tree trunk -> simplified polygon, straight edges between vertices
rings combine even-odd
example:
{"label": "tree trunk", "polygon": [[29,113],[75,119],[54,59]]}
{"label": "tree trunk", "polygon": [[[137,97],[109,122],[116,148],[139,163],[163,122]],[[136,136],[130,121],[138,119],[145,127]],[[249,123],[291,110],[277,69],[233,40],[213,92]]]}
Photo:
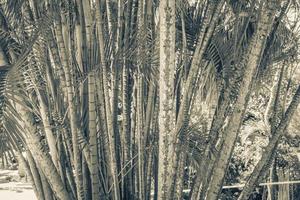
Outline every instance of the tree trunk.
{"label": "tree trunk", "polygon": [[41,139],[37,132],[37,131],[32,125],[32,116],[31,116],[25,111],[21,111],[21,115],[26,123],[24,129],[29,132],[27,140],[28,147],[32,150],[34,159],[36,163],[39,163],[39,165],[42,171],[45,175],[53,191],[55,196],[60,200],[72,200],[72,198],[67,191],[56,168],[53,163],[51,158],[46,150],[44,146],[40,141]]}
{"label": "tree trunk", "polygon": [[36,188],[37,196],[39,200],[44,200],[44,194],[41,180],[40,175],[30,151],[28,150],[27,149],[26,156],[27,154],[28,163],[30,167],[30,169],[32,176],[35,188]]}
{"label": "tree trunk", "polygon": [[162,0],[159,5],[160,21],[160,26],[159,24],[160,32],[160,50],[160,60],[159,91],[159,147],[158,176],[158,199],[168,199],[168,189],[172,181],[172,177],[169,177],[173,174],[168,170],[173,166],[171,155],[173,155],[173,140],[174,136],[172,131],[175,124],[175,114],[173,106],[173,93],[174,89],[173,89],[175,66],[175,1],[171,0]]}
{"label": "tree trunk", "polygon": [[88,79],[88,84],[89,104],[89,141],[91,153],[90,156],[91,162],[90,160],[91,165],[91,169],[92,191],[92,199],[95,200],[99,199],[99,181],[98,164],[98,160],[97,139],[96,120],[96,116],[95,95],[95,80],[94,73],[92,70],[89,74]]}
{"label": "tree trunk", "polygon": [[278,126],[271,135],[272,135],[272,138],[271,138],[267,147],[265,147],[264,153],[255,168],[244,187],[242,192],[239,197],[239,200],[248,200],[251,193],[258,182],[259,178],[263,177],[265,173],[268,169],[269,163],[271,162],[272,156],[278,145],[280,139],[285,132],[294,113],[298,106],[300,102],[300,84],[292,100],[279,125]]}
{"label": "tree trunk", "polygon": [[83,188],[82,174],[81,163],[78,140],[78,128],[77,124],[78,122],[76,110],[75,105],[74,93],[72,85],[72,83],[71,68],[70,68],[64,41],[63,39],[63,35],[61,26],[60,22],[56,27],[56,31],[57,41],[60,52],[63,68],[66,80],[66,85],[67,97],[69,109],[69,114],[70,122],[72,137],[73,150],[74,160],[75,172],[75,176],[77,191],[77,196],[78,200],[84,199]]}
{"label": "tree trunk", "polygon": [[240,86],[239,93],[238,97],[235,104],[233,112],[229,120],[229,123],[225,129],[224,134],[224,141],[222,142],[222,146],[214,166],[212,173],[211,179],[207,193],[206,199],[214,200],[218,199],[224,179],[224,178],[228,165],[236,140],[241,124],[241,123],[251,90],[251,84],[252,80],[255,75],[256,69],[259,66],[262,53],[265,45],[266,39],[271,30],[274,18],[274,13],[277,5],[276,0],[272,0],[265,3],[265,8],[261,8],[261,15],[259,19],[257,27],[257,31],[255,32],[247,50],[240,64],[245,72]]}
{"label": "tree trunk", "polygon": [[114,132],[113,117],[112,119],[111,107],[109,97],[108,87],[107,74],[108,76],[107,69],[107,64],[106,60],[105,51],[104,50],[105,46],[102,27],[103,20],[100,11],[101,9],[100,3],[99,0],[96,0],[96,4],[97,8],[100,8],[100,9],[96,9],[97,30],[98,34],[99,46],[99,54],[101,62],[101,66],[103,71],[102,77],[99,78],[103,78],[103,83],[105,102],[106,116],[107,122],[107,126],[109,138],[109,147],[110,167],[113,183],[113,199],[115,200],[119,200],[120,198],[120,191],[118,177],[118,167],[116,155]]}

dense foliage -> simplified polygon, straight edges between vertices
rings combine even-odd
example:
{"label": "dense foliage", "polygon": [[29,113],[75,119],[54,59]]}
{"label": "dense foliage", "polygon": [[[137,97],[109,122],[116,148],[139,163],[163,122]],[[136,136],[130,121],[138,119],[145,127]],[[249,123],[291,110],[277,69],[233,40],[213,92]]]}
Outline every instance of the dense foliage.
{"label": "dense foliage", "polygon": [[[59,199],[63,200],[132,199],[237,199],[241,200],[274,198],[281,199],[298,199],[297,185],[257,186],[261,183],[299,180],[299,125],[297,120],[300,112],[297,108],[300,101],[300,71],[298,66],[299,24],[299,2],[295,0],[206,0],[200,1],[176,0],[1,0],[0,7],[0,150],[3,165],[8,164],[10,159],[16,158],[24,167],[39,200]],[[232,184],[237,188],[228,188]]]}

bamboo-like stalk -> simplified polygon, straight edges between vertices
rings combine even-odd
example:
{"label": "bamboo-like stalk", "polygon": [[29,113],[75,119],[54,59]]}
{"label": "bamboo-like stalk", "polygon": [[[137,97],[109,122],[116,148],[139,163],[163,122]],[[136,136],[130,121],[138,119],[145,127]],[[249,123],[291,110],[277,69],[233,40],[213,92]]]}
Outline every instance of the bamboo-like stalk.
{"label": "bamboo-like stalk", "polygon": [[113,190],[114,194],[113,196],[115,200],[119,200],[120,198],[120,194],[118,176],[117,162],[115,146],[115,142],[114,133],[115,133],[112,116],[111,109],[111,107],[109,99],[108,87],[107,74],[108,76],[107,69],[106,60],[104,50],[105,45],[103,36],[102,23],[102,16],[100,12],[101,6],[100,8],[100,2],[97,0],[96,5],[98,9],[96,11],[97,28],[98,34],[99,46],[101,65],[103,73],[101,78],[103,78],[103,83],[105,102],[106,114],[107,122],[107,126],[109,138],[109,144],[111,167],[111,173],[113,181]]}
{"label": "bamboo-like stalk", "polygon": [[265,14],[267,16],[262,16],[258,23],[257,31],[253,37],[248,49],[245,54],[244,58],[241,62],[245,67],[246,72],[241,84],[239,96],[238,95],[233,113],[230,119],[229,118],[229,123],[224,132],[224,142],[221,150],[222,154],[218,158],[213,169],[212,176],[207,193],[207,198],[212,199],[217,199],[219,195],[221,186],[223,182],[225,174],[233,149],[236,139],[238,133],[241,125],[241,121],[245,110],[251,89],[251,83],[255,75],[256,69],[260,62],[262,50],[264,47],[267,35],[270,33],[271,27],[273,23],[274,18],[273,14],[276,10],[276,1],[270,1],[270,3],[268,2],[265,8],[262,9],[262,14]]}
{"label": "bamboo-like stalk", "polygon": [[[111,32],[112,34],[112,29],[113,25],[112,25],[113,23],[113,19],[111,11],[111,5],[110,7],[111,0],[105,0],[106,11],[106,15],[108,28],[109,36]],[[98,6],[97,6],[98,8],[100,7]]]}
{"label": "bamboo-like stalk", "polygon": [[53,200],[53,193],[47,180],[45,176],[41,170],[39,170],[40,178],[41,176],[41,181],[43,188],[45,199],[46,200]]}
{"label": "bamboo-like stalk", "polygon": [[[33,174],[31,173],[31,169],[29,165],[29,162],[27,162],[22,154],[18,151],[17,150],[18,154],[17,152],[18,157],[18,161],[20,165],[24,166],[24,167],[26,174],[26,180],[27,180],[32,183],[35,194],[43,200],[44,198],[43,194],[42,193],[42,188],[40,184],[39,179],[38,181],[37,179],[38,183],[35,182]],[[37,185],[38,184],[40,185]]]}
{"label": "bamboo-like stalk", "polygon": [[85,199],[90,199],[94,198],[92,196],[92,186],[91,173],[89,171],[86,160],[85,161],[85,157],[83,157],[82,160],[82,165],[83,181],[83,190],[85,197]]}
{"label": "bamboo-like stalk", "polygon": [[[59,169],[58,169],[62,179],[63,184],[67,186],[69,184],[66,181],[66,174],[65,169],[66,167],[65,162],[66,158],[64,154],[65,149],[64,148],[63,143],[63,139],[62,135],[58,133],[59,135],[56,137],[57,141],[57,147],[59,155]],[[75,194],[76,193],[72,194],[75,195]]]}
{"label": "bamboo-like stalk", "polygon": [[[98,144],[99,153],[100,159],[101,157],[100,164],[100,175],[101,179],[100,180],[102,184],[103,191],[106,195],[107,194],[110,180],[109,181],[110,171],[110,163],[109,145],[107,141],[108,130],[107,127],[107,119],[105,109],[105,101],[103,87],[102,79],[98,78],[96,79],[97,91],[97,98],[98,112],[99,110],[98,117],[99,121],[98,126],[100,126],[98,130],[103,137],[100,137],[100,140]],[[97,77],[102,77],[102,74],[101,69]]]}
{"label": "bamboo-like stalk", "polygon": [[[123,163],[122,167],[131,161],[130,154],[131,149],[130,146],[131,141],[130,140],[131,135],[130,128],[130,96],[129,91],[130,93],[129,78],[129,65],[128,67],[129,62],[125,56],[126,51],[123,51],[122,54],[123,59],[122,78],[122,128],[121,139],[122,145]],[[126,9],[124,9],[124,48],[125,50],[129,48],[130,36],[130,16],[132,0],[128,0]],[[132,198],[133,188],[131,176],[132,177],[130,165],[124,169],[129,172],[125,175],[123,185],[124,195],[124,199],[128,199]]]}
{"label": "bamboo-like stalk", "polygon": [[96,117],[95,96],[95,80],[94,73],[92,70],[89,74],[88,79],[88,83],[89,103],[89,141],[91,152],[90,156],[91,162],[91,169],[92,189],[92,199],[94,200],[98,199],[99,191],[99,182],[98,157],[97,142],[96,121]]}
{"label": "bamboo-like stalk", "polygon": [[[179,139],[186,136],[184,134],[186,128],[188,124],[188,113],[191,100],[193,92],[193,85],[195,85],[198,72],[199,72],[199,67],[198,67],[201,63],[204,53],[215,28],[218,19],[225,1],[223,0],[216,3],[212,2],[209,8],[208,14],[205,17],[203,21],[203,25],[201,28],[197,41],[197,47],[194,54],[188,76],[183,88],[184,93],[183,97],[179,111],[176,124],[175,136],[177,136],[176,140],[177,140],[176,144],[179,144],[178,146],[176,146],[173,164],[172,172],[172,176],[176,177],[175,171],[176,172],[178,160],[180,153],[180,142],[178,142]],[[176,186],[172,185],[169,191]],[[181,137],[178,136],[180,133]],[[196,199],[196,197],[191,197]]]}
{"label": "bamboo-like stalk", "polygon": [[144,145],[144,141],[145,137],[143,129],[143,84],[143,80],[139,72],[136,76],[137,88],[137,133],[136,137],[137,141],[137,145],[138,163],[138,189],[139,199],[144,199],[145,193],[144,195],[144,191],[145,185],[144,187],[145,182],[144,171],[144,160],[145,162],[144,155],[144,149],[145,151]]}
{"label": "bamboo-like stalk", "polygon": [[136,146],[137,140],[136,142],[137,118],[137,86],[138,85],[134,84],[131,98],[132,98],[131,114],[130,119],[131,117],[130,130],[130,145],[129,149],[130,149],[129,155],[130,157],[130,161],[131,175],[130,180],[129,180],[132,185],[132,195],[136,195],[136,192],[138,187],[136,187],[137,181],[137,168],[134,164],[135,161],[136,163],[136,159],[134,159],[134,155],[137,153]]}
{"label": "bamboo-like stalk", "polygon": [[158,174],[158,199],[169,199],[169,195],[168,192],[170,184],[174,178],[173,173],[170,169],[173,165],[172,159],[174,144],[174,132],[172,132],[173,128],[175,125],[175,114],[173,106],[173,90],[174,92],[173,86],[175,67],[175,19],[175,1],[165,0],[160,1],[159,9],[160,15],[160,23],[159,27],[160,33],[159,37],[160,44],[159,48],[160,56],[159,71],[160,69],[159,80],[159,151]]}
{"label": "bamboo-like stalk", "polygon": [[289,124],[292,117],[300,102],[300,86],[299,84],[297,90],[295,93],[291,102],[280,123],[277,128],[273,130],[272,137],[269,143],[265,149],[264,153],[255,168],[253,172],[247,181],[247,182],[243,188],[243,190],[239,197],[239,200],[243,200],[248,199],[252,191],[256,184],[258,184],[258,179],[262,177],[265,174],[269,167],[268,163],[269,164],[273,157],[274,151],[278,145],[280,139],[284,133]]}
{"label": "bamboo-like stalk", "polygon": [[[123,165],[128,163],[130,159],[130,128],[129,130],[130,124],[129,120],[130,116],[129,101],[128,91],[129,93],[128,86],[128,73],[129,75],[128,67],[124,63],[122,74],[122,84],[123,88],[122,93],[122,132],[121,136],[123,151],[124,160]],[[129,198],[132,192],[132,187],[131,183],[130,178],[131,173],[129,172],[124,178],[124,189],[128,190],[126,195],[125,193],[126,199],[127,195]],[[124,169],[129,169],[129,166]]]}
{"label": "bamboo-like stalk", "polygon": [[[13,149],[23,150],[16,147],[20,142],[32,152],[31,165],[27,163],[35,192],[40,199],[72,199],[116,199],[181,199],[190,188],[194,171],[197,177],[193,184],[190,194],[190,199],[217,199],[219,193],[239,128],[244,109],[247,104],[252,82],[256,81],[254,66],[259,63],[261,55],[265,55],[264,62],[274,62],[268,52],[278,41],[281,45],[280,29],[285,26],[280,25],[284,11],[274,16],[279,18],[272,27],[268,43],[264,50],[264,39],[258,40],[253,44],[258,32],[262,32],[267,28],[262,26],[270,17],[266,12],[258,15],[260,6],[269,4],[274,1],[258,1],[244,2],[246,11],[251,13],[251,17],[239,12],[245,8],[237,2],[223,1],[202,1],[195,4],[188,1],[160,0],[71,0],[60,2],[47,0],[39,2],[35,0],[21,1],[19,9],[14,9],[7,1],[0,5],[0,26],[4,36],[0,46],[0,59],[7,70],[12,66],[14,70],[9,72],[6,86],[0,79],[0,133],[5,127],[4,134],[0,134],[0,154],[6,168],[10,159],[16,156]],[[202,128],[209,136],[203,155],[200,148],[191,149],[190,124],[197,103],[199,84],[214,76],[213,72],[221,77],[221,84],[214,116],[209,129]],[[267,152],[246,185],[244,195],[251,191],[273,156]],[[274,151],[285,128],[275,138],[268,150]],[[277,119],[273,118],[271,132],[276,132],[275,121],[281,118],[279,110],[273,109]],[[278,90],[276,99],[287,99],[291,92],[288,88],[283,96]],[[28,39],[37,28],[37,39],[32,41]],[[207,69],[211,70],[202,81],[200,74]],[[220,61],[218,69],[214,70],[215,59]],[[287,4],[280,4],[282,10],[287,10]],[[211,55],[212,46],[218,50]],[[225,73],[235,69],[233,75]],[[186,187],[186,174],[190,182]],[[262,54],[257,55],[259,49],[263,49]],[[205,119],[210,124],[211,116]],[[241,93],[236,93],[241,85]],[[293,86],[291,80],[287,87]],[[227,36],[219,39],[223,33]],[[233,49],[233,53],[224,52]],[[260,37],[265,38],[268,32]],[[288,60],[286,68],[290,68]],[[46,80],[39,82],[44,76]],[[4,142],[9,137],[9,143]]]}
{"label": "bamboo-like stalk", "polygon": [[60,52],[62,62],[65,76],[66,80],[67,95],[69,110],[70,123],[71,127],[72,136],[73,150],[74,158],[75,174],[77,190],[77,198],[79,199],[84,199],[83,190],[82,173],[79,148],[78,139],[78,131],[77,122],[78,122],[74,104],[74,95],[72,86],[71,73],[71,72],[68,59],[66,50],[63,38],[62,29],[59,23],[56,27],[56,33],[58,45]]}
{"label": "bamboo-like stalk", "polygon": [[63,200],[72,200],[72,198],[67,191],[61,180],[60,176],[57,171],[49,155],[46,151],[44,146],[40,142],[40,138],[37,134],[36,130],[31,123],[32,123],[32,117],[30,117],[30,113],[26,113],[26,111],[25,110],[21,110],[21,114],[23,118],[23,119],[27,120],[24,129],[30,133],[26,139],[28,146],[34,153],[33,155],[34,157],[35,162],[39,162],[39,166],[40,166],[42,171],[45,175],[56,197]]}
{"label": "bamboo-like stalk", "polygon": [[36,190],[38,198],[42,200],[46,199],[45,198],[44,195],[43,186],[42,188],[42,183],[39,172],[37,168],[34,160],[32,156],[30,151],[28,150],[27,149],[26,156],[27,154],[28,164],[30,168],[30,172],[31,171]]}
{"label": "bamboo-like stalk", "polygon": [[55,39],[52,32],[50,30],[49,33],[49,39],[47,40],[49,45],[49,47],[54,63],[55,69],[57,69],[59,77],[60,84],[59,85],[63,93],[63,97],[67,97],[67,94],[65,89],[66,87],[65,76],[61,65],[58,48],[57,47],[55,44]]}
{"label": "bamboo-like stalk", "polygon": [[40,107],[41,115],[42,121],[43,119],[44,131],[45,131],[47,140],[49,144],[50,153],[52,158],[53,162],[57,169],[59,169],[59,162],[58,158],[59,158],[56,145],[56,140],[55,140],[53,131],[52,131],[49,119],[49,116],[46,114],[50,112],[46,111],[48,110],[42,97],[39,90],[36,87],[36,92],[38,99]]}

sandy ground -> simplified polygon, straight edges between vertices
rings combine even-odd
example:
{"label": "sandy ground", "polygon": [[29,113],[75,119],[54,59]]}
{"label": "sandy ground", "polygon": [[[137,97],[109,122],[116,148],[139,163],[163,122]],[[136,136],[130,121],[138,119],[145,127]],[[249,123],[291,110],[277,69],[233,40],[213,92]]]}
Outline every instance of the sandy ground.
{"label": "sandy ground", "polygon": [[34,193],[30,183],[26,183],[20,180],[18,176],[18,171],[16,170],[0,170],[0,199],[3,200],[37,200]]}

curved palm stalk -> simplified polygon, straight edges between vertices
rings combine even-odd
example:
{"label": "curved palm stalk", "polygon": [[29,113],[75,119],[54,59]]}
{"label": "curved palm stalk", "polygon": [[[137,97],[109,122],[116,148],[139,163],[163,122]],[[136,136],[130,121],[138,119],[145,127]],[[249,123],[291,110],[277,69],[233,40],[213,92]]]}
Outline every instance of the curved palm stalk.
{"label": "curved palm stalk", "polygon": [[45,198],[44,195],[43,186],[42,188],[42,183],[39,172],[37,168],[34,160],[30,151],[28,150],[27,149],[26,153],[30,170],[32,174],[33,179],[38,195],[37,197],[42,200],[46,199]]}
{"label": "curved palm stalk", "polygon": [[[22,151],[20,147],[16,143],[17,139],[15,137],[16,134],[20,134],[18,130],[13,131],[15,132],[10,131],[5,127],[4,127],[6,131],[8,138],[10,138],[10,140],[16,151],[17,157],[19,164],[20,165],[24,167],[27,177],[32,184],[34,192],[39,199],[44,200],[44,197],[42,185],[39,174],[36,168],[34,161],[32,160],[30,161],[28,158],[28,163],[25,159],[22,153]],[[31,165],[31,161],[34,165],[33,166]]]}
{"label": "curved palm stalk", "polygon": [[39,173],[40,175],[43,188],[45,200],[53,200],[53,193],[48,182],[47,181],[46,177],[45,176],[41,170],[39,170]]}
{"label": "curved palm stalk", "polygon": [[[279,16],[275,18],[273,27],[269,37],[266,43],[266,45],[262,56],[262,60],[260,64],[262,66],[260,66],[261,68],[266,67],[263,65],[267,65],[270,59],[271,61],[270,56],[271,48],[274,47],[274,42],[276,38],[276,34],[278,33],[279,26],[281,23],[283,18],[286,14],[286,12],[290,4],[291,0],[285,0],[280,12]],[[262,73],[260,70],[259,73]],[[262,75],[260,74],[259,74],[260,76]]]}
{"label": "curved palm stalk", "polygon": [[[48,117],[49,119],[51,115],[51,119],[55,122],[52,126],[56,126],[56,130],[52,130],[52,127],[51,130],[53,134],[55,131],[56,137],[57,146],[58,158],[58,166],[57,166],[62,179],[63,183],[71,188],[73,188],[71,182],[72,181],[66,182],[66,172],[65,170],[67,166],[66,163],[72,163],[74,159],[73,160],[70,143],[70,138],[66,137],[67,133],[65,128],[61,126],[59,122],[60,118],[60,110],[61,108],[59,102],[59,93],[57,96],[57,91],[54,86],[54,79],[52,71],[50,67],[50,62],[48,66],[46,63],[47,71],[47,77],[48,83],[52,89],[51,88],[52,94],[52,102],[50,98],[48,101],[49,103],[53,102],[54,104],[54,110]],[[74,190],[72,190],[74,197],[75,195]],[[61,127],[60,128],[59,132],[57,127]],[[68,156],[67,158],[65,155],[66,153]],[[50,107],[48,111],[50,112]],[[49,123],[51,122],[46,122]]]}
{"label": "curved palm stalk", "polygon": [[[44,200],[43,190],[42,187],[41,183],[39,179],[35,180],[34,175],[31,171],[31,166],[30,168],[29,162],[26,161],[24,157],[21,153],[17,151],[18,159],[18,160],[22,166],[24,166],[27,176],[27,177],[29,180],[33,185],[33,187],[34,191],[38,198],[41,198],[39,199]],[[36,174],[37,176],[39,175],[37,174]]]}
{"label": "curved palm stalk", "polygon": [[[234,91],[234,87],[228,83],[234,81],[238,78],[234,76],[229,77],[229,81],[226,81],[220,93],[210,129],[209,134],[208,144],[206,146],[205,150],[198,168],[197,176],[194,182],[193,189],[194,187],[193,198],[200,199],[199,195],[204,191],[208,183],[208,179],[210,178],[210,173],[212,169],[216,156],[215,157],[217,143],[220,136],[220,131],[226,122],[225,120],[228,114],[231,102],[230,96],[233,89]],[[236,32],[236,41],[233,42],[239,44],[235,48],[234,56],[234,60],[237,60],[236,56],[239,55],[235,52],[242,50],[241,45],[244,35],[249,23],[249,19],[247,19],[242,27],[242,34]],[[255,1],[252,1],[250,10],[254,11]],[[241,21],[237,18],[237,22]],[[238,26],[236,28],[238,31]]]}
{"label": "curved palm stalk", "polygon": [[193,194],[193,195],[197,195],[200,199],[199,195],[202,193],[200,192],[205,190],[204,188],[207,183],[207,179],[210,177],[208,172],[212,169],[214,161],[216,158],[214,154],[216,150],[214,146],[217,144],[218,140],[218,133],[220,129],[224,126],[224,121],[226,118],[226,114],[225,114],[228,109],[228,105],[230,101],[229,97],[230,93],[228,89],[222,89],[221,94],[218,101],[218,106],[215,112],[210,132],[209,138],[210,138],[204,153],[203,157],[199,166],[199,171],[197,172],[197,176],[194,185],[195,190]]}
{"label": "curved palm stalk", "polygon": [[218,154],[221,154],[216,158],[218,158],[214,165],[215,166],[213,169],[210,183],[206,198],[214,200],[214,199],[218,199],[219,194],[221,189],[225,174],[233,149],[240,127],[242,118],[246,107],[251,89],[251,83],[261,59],[262,51],[265,45],[266,39],[268,34],[270,33],[274,18],[274,12],[276,11],[277,1],[269,1],[261,10],[261,17],[258,22],[257,28],[257,32],[255,32],[253,37],[245,54],[240,64],[244,66],[245,72],[243,79],[241,83],[239,94],[232,114],[229,120],[229,124],[224,131],[224,140],[221,149]]}
{"label": "curved palm stalk", "polygon": [[32,124],[32,117],[23,107],[21,111],[20,109],[20,113],[22,117],[26,123],[24,125],[25,130],[29,133],[30,133],[26,139],[28,146],[34,153],[34,157],[35,161],[39,163],[39,167],[40,166],[42,171],[45,175],[56,197],[61,200],[72,200],[72,198],[67,191],[62,181],[60,176],[55,167],[47,151],[44,146],[40,141],[41,140],[36,130]]}
{"label": "curved palm stalk", "polygon": [[300,85],[299,85],[295,94],[294,94],[293,98],[278,127],[273,130],[272,136],[267,147],[265,147],[265,149],[264,153],[247,181],[238,199],[241,200],[248,200],[254,188],[258,183],[259,179],[261,179],[265,174],[269,168],[269,164],[272,160],[274,152],[276,149],[278,145],[280,139],[284,134],[290,122],[290,121],[294,114],[300,102]]}
{"label": "curved palm stalk", "polygon": [[54,137],[54,134],[51,127],[48,114],[46,113],[49,113],[46,105],[40,93],[39,89],[36,88],[36,92],[38,99],[40,107],[40,111],[42,120],[43,121],[44,129],[49,146],[50,152],[53,162],[57,169],[59,169],[59,165],[58,154],[56,145],[56,141]]}
{"label": "curved palm stalk", "polygon": [[[41,94],[41,92],[38,88],[38,84],[39,84],[37,81],[38,79],[32,71],[34,70],[34,65],[32,65],[32,66],[28,71],[28,73],[34,86],[34,88],[37,98],[40,108],[40,112],[43,124],[44,125],[44,129],[49,147],[50,151],[50,154],[52,158],[53,162],[57,169],[59,169],[59,156],[57,151],[56,142],[50,123],[49,111],[45,101]],[[35,52],[33,53],[38,55],[36,56],[39,60],[36,61],[40,64],[44,62],[41,60],[40,59],[46,56],[46,55],[40,52]],[[51,87],[52,84],[53,95],[54,93],[53,83],[49,82],[48,85]],[[51,73],[47,73],[48,76],[51,76]]]}
{"label": "curved palm stalk", "polygon": [[[271,91],[270,104],[273,104],[273,106],[269,108],[271,110],[266,110],[266,116],[265,120],[271,118],[271,121],[265,121],[265,124],[267,124],[267,132],[268,130],[271,134],[277,126],[281,117],[281,113],[278,110],[279,105],[280,101],[280,94],[282,86],[284,74],[285,64],[284,62],[279,73],[279,69],[276,75],[274,82],[275,81],[274,85]],[[267,115],[270,114],[269,116]],[[278,78],[278,82],[277,80]]]}
{"label": "curved palm stalk", "polygon": [[[40,157],[42,154],[42,158],[48,158],[43,160],[43,162],[46,160],[47,164],[49,164],[50,164],[50,165],[46,165],[45,163],[43,163],[42,169],[47,171],[48,175],[50,174],[48,173],[52,173],[51,176],[48,177],[50,182],[55,183],[54,190],[56,190],[57,194],[57,196],[61,198],[62,199],[71,199],[68,195],[66,191],[64,190],[63,186],[64,185],[59,182],[60,181],[58,177],[57,176],[57,172],[52,170],[56,170],[55,169],[55,167],[51,170],[45,169],[45,166],[49,167],[50,166],[51,168],[51,165],[52,164],[53,167],[53,163],[51,163],[51,159],[51,157],[50,160],[47,160],[50,157],[48,157],[46,156],[49,156],[45,150],[46,149],[41,149],[44,151],[39,151],[40,154],[41,152]],[[38,148],[37,143],[36,143],[32,145],[34,148]],[[37,177],[36,175],[38,174],[36,170],[34,174],[36,178]],[[41,199],[45,198],[40,194],[38,195],[41,196]],[[36,183],[40,182],[36,180]],[[34,170],[34,167],[31,168]],[[41,188],[40,191],[43,191]],[[39,185],[41,185],[40,183]]]}
{"label": "curved palm stalk", "polygon": [[[53,163],[48,153],[48,149],[47,151],[40,142],[40,139],[38,133],[36,133],[36,129],[32,126],[32,116],[28,116],[30,115],[30,113],[26,113],[26,109],[22,109],[21,108],[20,113],[24,120],[25,130],[34,132],[31,134],[33,135],[28,134],[26,134],[30,136],[27,139],[28,144],[30,144],[31,149],[35,152],[35,156],[40,164],[41,168],[47,176],[48,180],[50,183],[55,194],[58,199],[63,199],[70,200],[72,199],[69,195],[65,188]],[[35,41],[37,37],[34,33],[34,40],[29,44],[29,48],[23,53],[15,63],[14,68],[14,72],[12,69],[10,74],[18,72],[16,70],[25,59],[25,56],[28,55],[32,48],[32,46],[35,42]]]}

